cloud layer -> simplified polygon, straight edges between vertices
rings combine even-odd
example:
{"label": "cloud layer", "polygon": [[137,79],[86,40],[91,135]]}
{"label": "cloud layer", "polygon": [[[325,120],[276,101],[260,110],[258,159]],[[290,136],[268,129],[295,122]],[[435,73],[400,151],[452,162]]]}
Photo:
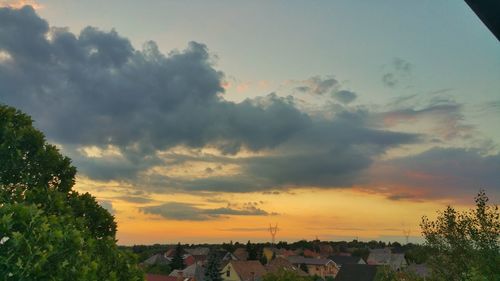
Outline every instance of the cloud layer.
{"label": "cloud layer", "polygon": [[[293,91],[327,98],[329,111],[314,114],[299,108],[297,97],[272,94],[237,103],[224,99],[224,73],[215,69],[207,46],[196,42],[189,43],[186,49],[163,54],[153,41],[145,43],[141,50],[135,49],[127,39],[113,30],[108,32],[92,27],[85,28],[77,35],[63,28],[50,27],[30,6],[20,9],[0,8],[0,102],[17,107],[33,116],[37,126],[53,141],[61,145],[66,153],[70,155],[81,173],[93,179],[124,181],[142,190],[156,192],[244,192],[286,189],[298,187],[336,188],[357,185],[369,186],[374,180],[366,175],[388,151],[401,146],[470,138],[473,127],[464,125],[461,104],[437,95],[425,104],[416,103],[414,97],[402,97],[381,111],[363,105],[351,106],[359,94],[340,88],[339,82],[331,76],[324,78],[317,76],[293,83]],[[394,167],[384,180],[417,188],[433,183],[404,177],[400,175],[420,168],[440,157],[461,157],[457,161],[492,165],[496,167],[496,158],[462,149],[442,150],[437,149],[385,163]],[[183,214],[195,220],[203,220],[224,215],[267,215],[265,211],[258,209],[202,209],[193,205],[170,202],[161,205],[144,208],[144,212],[180,219]],[[383,80],[386,85],[392,87],[411,73],[412,63],[396,58]],[[499,187],[491,169],[486,168],[469,175],[483,179],[478,184]],[[424,131],[399,130],[400,124],[413,125],[421,121],[434,125]],[[432,169],[444,175],[455,174],[449,163],[439,162]],[[148,204],[148,198],[124,197],[119,200]],[[460,181],[437,181],[448,190]],[[179,147],[189,152],[178,153]],[[212,148],[212,153],[199,152]]]}
{"label": "cloud layer", "polygon": [[158,215],[164,218],[174,220],[182,220],[199,221],[212,220],[218,218],[229,216],[266,216],[271,214],[253,205],[248,205],[241,209],[237,209],[229,207],[213,208],[200,208],[193,204],[177,202],[167,202],[160,205],[146,207],[140,208],[144,213]]}

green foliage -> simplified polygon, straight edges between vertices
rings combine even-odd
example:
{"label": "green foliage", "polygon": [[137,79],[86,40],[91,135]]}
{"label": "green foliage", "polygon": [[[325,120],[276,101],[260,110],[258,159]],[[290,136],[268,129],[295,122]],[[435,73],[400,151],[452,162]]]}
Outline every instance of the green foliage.
{"label": "green foliage", "polygon": [[246,250],[248,254],[248,260],[257,260],[257,252],[256,245],[251,243],[249,240],[246,245]]}
{"label": "green foliage", "polygon": [[268,262],[266,255],[262,254],[260,259],[260,263],[263,265],[266,265]]}
{"label": "green foliage", "polygon": [[424,281],[424,279],[420,277],[415,273],[407,270],[397,271],[392,270],[390,267],[386,266],[382,266],[378,268],[374,281]]}
{"label": "green foliage", "polygon": [[147,273],[155,274],[166,275],[170,274],[172,271],[171,267],[169,265],[163,264],[158,264],[154,265],[150,265],[144,268],[144,271]]}
{"label": "green foliage", "polygon": [[360,257],[366,261],[368,257],[370,252],[369,249],[365,248],[357,248],[359,249],[355,249],[352,253],[352,256]]}
{"label": "green foliage", "polygon": [[175,253],[172,259],[172,261],[170,265],[172,269],[172,270],[179,269],[184,269],[183,250],[183,249],[180,243],[178,243],[177,247],[176,245]]}
{"label": "green foliage", "polygon": [[7,203],[0,208],[0,234],[1,238],[0,253],[0,280],[142,280],[142,273],[135,267],[136,262],[128,253],[117,250],[114,240],[109,238],[98,240],[91,237],[90,233],[77,223],[75,224],[71,216],[63,216],[47,215],[34,205],[16,204]]}
{"label": "green foliage", "polygon": [[271,272],[264,275],[262,279],[262,281],[310,281],[313,279],[310,277],[306,277],[300,276],[295,272],[287,270],[280,270],[276,272]]}
{"label": "green foliage", "polygon": [[80,194],[72,189],[76,170],[71,164],[70,159],[61,155],[55,146],[47,144],[42,133],[33,128],[31,119],[19,111],[9,107],[0,105],[0,230],[1,248],[0,263],[0,280],[143,280],[143,273],[136,267],[137,262],[133,254],[118,249],[115,241],[116,224],[112,215],[99,205],[91,194]]}
{"label": "green foliage", "polygon": [[[431,255],[432,251],[433,250],[429,247],[424,245],[422,245],[409,244],[404,247],[406,249],[405,253],[405,257],[408,261],[409,263],[413,263],[420,264],[425,263]],[[407,246],[410,245],[412,246]]]}
{"label": "green foliage", "polygon": [[426,245],[432,249],[432,255],[428,262],[435,280],[500,280],[500,243],[500,224],[498,206],[491,206],[487,204],[489,200],[484,191],[480,191],[476,199],[476,208],[467,212],[458,212],[449,206],[444,212],[440,213],[436,221],[432,221],[423,216],[421,225],[426,241]]}
{"label": "green foliage", "polygon": [[223,281],[222,274],[220,271],[220,263],[215,252],[211,251],[208,257],[207,264],[205,271],[204,280],[207,281]]}

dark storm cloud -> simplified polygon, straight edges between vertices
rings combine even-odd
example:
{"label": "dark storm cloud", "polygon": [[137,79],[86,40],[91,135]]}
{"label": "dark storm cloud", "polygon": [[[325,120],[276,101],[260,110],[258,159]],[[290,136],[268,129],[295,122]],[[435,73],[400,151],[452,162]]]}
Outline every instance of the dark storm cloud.
{"label": "dark storm cloud", "polygon": [[176,202],[169,202],[159,205],[140,208],[145,213],[159,215],[166,219],[179,220],[202,221],[215,219],[227,216],[264,216],[271,215],[267,212],[254,206],[245,207],[247,208],[237,209],[227,207],[208,209],[199,208],[195,204]]}
{"label": "dark storm cloud", "polygon": [[118,35],[115,31],[103,32],[91,27],[86,28],[77,36],[62,29],[55,29],[50,32],[46,22],[38,17],[31,8],[26,7],[21,10],[1,9],[0,48],[12,57],[11,61],[0,64],[0,88],[3,102],[20,108],[32,115],[41,129],[51,138],[63,143],[104,145],[109,144],[117,145],[128,154],[144,155],[180,144],[199,148],[209,143],[215,144],[228,153],[237,153],[242,145],[254,150],[273,147],[308,124],[308,117],[293,106],[292,101],[274,96],[269,96],[258,101],[248,100],[238,104],[225,101],[218,96],[222,93],[221,80],[223,74],[213,69],[206,46],[192,41],[186,50],[173,52],[166,56],[160,53],[154,43],[148,42],[142,51],[134,50],[128,40]]}
{"label": "dark storm cloud", "polygon": [[375,158],[390,148],[402,144],[419,142],[419,135],[390,132],[380,130],[368,129],[364,126],[369,115],[366,111],[339,113],[333,121],[325,120],[321,121],[317,120],[308,128],[293,136],[285,143],[276,148],[274,155],[258,156],[227,160],[241,167],[242,172],[232,176],[221,176],[189,180],[179,180],[160,176],[156,177],[157,182],[150,185],[163,186],[173,186],[189,191],[242,192],[261,191],[279,188],[284,189],[301,186],[325,188],[346,187],[366,181],[360,175],[364,170],[369,168]]}
{"label": "dark storm cloud", "polygon": [[[62,28],[52,28],[28,6],[20,10],[0,9],[0,51],[8,54],[9,59],[0,60],[0,101],[19,108],[33,116],[36,126],[44,131],[48,138],[60,144],[73,160],[79,171],[93,179],[127,181],[142,188],[160,192],[165,190],[243,192],[283,188],[300,185],[327,187],[349,186],[361,181],[360,174],[388,149],[403,144],[419,142],[421,136],[373,129],[370,124],[371,113],[365,110],[339,109],[330,120],[309,115],[296,108],[294,97],[280,97],[274,94],[237,103],[224,100],[221,84],[224,74],[214,69],[209,53],[205,45],[192,41],[184,51],[173,51],[167,55],[161,53],[154,42],[147,42],[141,51],[134,49],[130,42],[115,31],[105,32],[89,26],[76,35]],[[243,148],[253,151],[272,151],[266,156],[257,156],[238,159],[220,157],[217,162],[238,164],[242,172],[232,176],[215,176],[203,179],[187,180],[156,174],[143,175],[153,166],[167,166],[188,161],[184,156],[175,156],[169,159],[162,158],[157,153],[179,145],[195,148],[209,146],[217,148],[226,155],[236,154]],[[313,77],[302,82],[305,91],[318,95],[330,93],[338,88],[338,81],[331,77]],[[116,147],[122,155],[97,158],[91,158],[79,152],[80,146]],[[213,213],[188,205],[177,206],[199,218],[222,215],[233,210],[213,209]],[[347,103],[355,98],[355,93],[344,91],[341,98]],[[404,71],[411,69],[403,63],[395,63],[395,68]],[[149,211],[159,212],[174,205],[168,204]],[[204,174],[217,174],[212,168]]]}
{"label": "dark storm cloud", "polygon": [[333,98],[340,102],[344,104],[348,104],[355,100],[357,97],[357,95],[353,92],[346,90],[342,90],[334,93],[332,94]]}

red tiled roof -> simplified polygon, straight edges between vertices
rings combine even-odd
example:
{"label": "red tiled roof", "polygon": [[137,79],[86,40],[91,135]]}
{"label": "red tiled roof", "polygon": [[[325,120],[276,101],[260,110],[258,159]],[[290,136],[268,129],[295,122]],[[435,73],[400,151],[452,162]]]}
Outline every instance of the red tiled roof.
{"label": "red tiled roof", "polygon": [[259,278],[263,276],[267,272],[264,266],[258,261],[251,260],[249,261],[230,261],[230,264],[237,273],[239,276],[242,281],[251,280],[254,278]]}

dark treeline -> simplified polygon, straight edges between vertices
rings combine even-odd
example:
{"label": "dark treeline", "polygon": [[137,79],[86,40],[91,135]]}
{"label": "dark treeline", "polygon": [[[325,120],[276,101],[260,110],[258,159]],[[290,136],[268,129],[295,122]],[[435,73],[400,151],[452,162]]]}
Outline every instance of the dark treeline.
{"label": "dark treeline", "polygon": [[[345,253],[350,253],[354,256],[358,256],[366,259],[371,249],[390,247],[396,252],[405,253],[406,260],[418,263],[422,263],[427,259],[429,251],[424,245],[410,243],[406,244],[402,244],[398,242],[392,242],[377,241],[373,240],[368,242],[356,240],[348,241],[338,241],[301,240],[294,242],[280,241],[273,246],[270,242],[262,243],[254,243],[250,241],[246,243],[236,242],[231,241],[218,244],[181,244],[182,249],[200,247],[207,247],[211,249],[221,249],[232,253],[238,248],[245,248],[249,253],[253,252],[257,253],[255,257],[248,258],[257,260],[261,258],[263,249],[267,247],[274,247],[280,249],[292,250],[307,249],[318,253],[321,252],[321,247],[327,245],[331,246],[332,254]],[[178,247],[176,242],[171,244],[136,245],[130,246],[121,246],[122,248],[130,250],[139,256],[139,260],[143,260],[157,253],[164,253],[169,250]]]}

